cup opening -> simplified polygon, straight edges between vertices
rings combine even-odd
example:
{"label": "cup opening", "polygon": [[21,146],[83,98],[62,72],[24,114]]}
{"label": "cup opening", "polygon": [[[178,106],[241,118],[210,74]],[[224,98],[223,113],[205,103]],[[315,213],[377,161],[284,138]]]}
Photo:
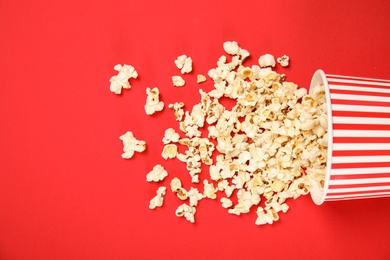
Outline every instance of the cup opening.
{"label": "cup opening", "polygon": [[320,205],[324,202],[328,189],[329,185],[331,168],[332,163],[332,155],[333,133],[333,129],[332,112],[331,105],[330,92],[328,82],[325,74],[323,70],[317,70],[314,74],[311,81],[309,92],[310,94],[314,86],[322,85],[326,96],[327,113],[328,123],[328,148],[327,153],[326,172],[323,187],[320,187],[319,183],[315,180],[309,177],[311,185],[310,192],[311,197],[315,204]]}

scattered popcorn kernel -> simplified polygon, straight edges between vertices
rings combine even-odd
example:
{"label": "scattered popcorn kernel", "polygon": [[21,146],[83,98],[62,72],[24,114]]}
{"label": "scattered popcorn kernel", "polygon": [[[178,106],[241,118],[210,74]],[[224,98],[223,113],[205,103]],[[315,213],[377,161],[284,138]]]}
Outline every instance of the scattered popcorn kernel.
{"label": "scattered popcorn kernel", "polygon": [[185,80],[180,76],[172,76],[172,81],[174,86],[179,87],[181,87],[185,85]]}
{"label": "scattered popcorn kernel", "polygon": [[231,55],[237,55],[239,53],[240,49],[240,47],[239,47],[237,42],[233,41],[228,41],[223,43],[223,48],[225,51],[227,53]]}
{"label": "scattered popcorn kernel", "polygon": [[195,188],[191,187],[189,191],[188,190],[188,194],[190,206],[196,206],[198,205],[198,201],[202,199],[203,197],[202,192],[201,194],[197,188]]}
{"label": "scattered popcorn kernel", "polygon": [[203,183],[204,185],[204,190],[203,194],[205,198],[206,197],[212,199],[216,199],[217,195],[216,197],[216,190],[213,185],[213,184],[208,182],[206,178]]}
{"label": "scattered popcorn kernel", "polygon": [[283,55],[282,57],[277,58],[277,62],[283,67],[287,67],[289,64],[289,57],[287,55]]}
{"label": "scattered popcorn kernel", "polygon": [[201,83],[206,81],[207,80],[205,76],[200,74],[198,74],[197,77],[197,83]]}
{"label": "scattered popcorn kernel", "polygon": [[138,74],[136,70],[135,70],[133,66],[124,64],[123,66],[119,64],[118,64],[114,66],[114,70],[118,71],[118,75],[114,76],[111,77],[110,82],[110,91],[115,93],[116,94],[121,94],[121,92],[122,88],[129,89],[131,88],[129,81],[130,78],[137,78]]}
{"label": "scattered popcorn kernel", "polygon": [[175,193],[176,193],[177,197],[181,200],[186,200],[188,198],[188,194],[187,190],[182,187],[181,187],[177,189]]}
{"label": "scattered popcorn kernel", "polygon": [[151,209],[155,209],[157,207],[161,207],[163,205],[164,197],[163,197],[166,193],[166,187],[162,186],[163,187],[159,187],[156,193],[158,194],[153,198],[150,200],[149,207]]}
{"label": "scattered popcorn kernel", "polygon": [[176,157],[178,150],[177,151],[177,146],[174,144],[166,144],[163,149],[162,156],[165,160],[170,159]]}
{"label": "scattered popcorn kernel", "polygon": [[175,177],[171,180],[170,184],[171,190],[171,191],[175,193],[178,190],[182,187],[182,184],[179,178]]}
{"label": "scattered popcorn kernel", "polygon": [[233,202],[228,198],[222,197],[220,200],[220,202],[222,203],[222,207],[224,208],[227,208],[228,209],[233,207]]}
{"label": "scattered popcorn kernel", "polygon": [[159,89],[156,87],[152,89],[148,88],[146,90],[147,98],[145,107],[145,111],[147,115],[151,115],[158,111],[162,111],[164,104],[163,102],[159,100]]}
{"label": "scattered popcorn kernel", "polygon": [[157,182],[162,181],[168,174],[166,170],[164,169],[162,165],[158,164],[153,167],[152,171],[149,172],[146,177],[148,182],[153,182],[151,181]]}
{"label": "scattered popcorn kernel", "polygon": [[270,54],[264,54],[266,55],[262,55],[259,59],[259,63],[260,67],[274,67],[276,63],[275,62],[274,56]]}
{"label": "scattered popcorn kernel", "polygon": [[[208,92],[199,89],[200,101],[187,111],[183,109],[185,103],[177,102],[168,106],[174,110],[175,118],[179,123],[179,128],[185,135],[184,139],[172,128],[167,129],[162,140],[165,146],[162,155],[164,159],[175,158],[184,163],[193,183],[199,183],[203,165],[209,166],[208,176],[203,179],[203,193],[193,187],[188,191],[182,187],[181,181],[176,177],[171,180],[170,187],[180,200],[189,200],[189,205],[183,203],[176,211],[177,216],[186,218],[189,222],[194,222],[195,207],[201,199],[217,199],[217,191],[224,192],[224,197],[219,200],[228,213],[236,215],[245,214],[257,207],[256,225],[272,224],[280,219],[280,212],[286,213],[289,208],[287,201],[308,194],[311,188],[323,189],[326,169],[328,138],[328,122],[325,92],[322,86],[316,86],[308,94],[306,89],[300,88],[294,83],[286,81],[286,76],[273,71],[276,61],[270,53],[259,57],[259,65],[246,66],[242,62],[251,54],[242,48],[234,41],[223,43],[224,51],[232,57],[220,56],[216,67],[209,70],[208,75],[213,81],[215,88]],[[135,151],[145,149],[145,142],[136,140],[133,136],[128,136],[124,150],[129,159]],[[190,72],[188,57],[182,54],[174,63],[185,73]],[[150,180],[158,181],[166,177],[161,169],[147,175]],[[288,66],[289,57],[285,55],[276,60],[282,66]],[[222,97],[227,98],[234,104],[228,108],[219,102]],[[186,146],[186,151],[178,153],[179,145]]]}
{"label": "scattered popcorn kernel", "polygon": [[178,69],[181,69],[181,73],[183,74],[188,73],[192,71],[192,58],[185,55],[182,55],[178,57],[174,62]]}
{"label": "scattered popcorn kernel", "polygon": [[182,204],[177,208],[176,213],[175,211],[176,216],[181,217],[185,217],[189,222],[194,223],[195,221],[194,216],[196,212],[196,208],[192,206],[190,206],[186,204]]}
{"label": "scattered popcorn kernel", "polygon": [[122,158],[129,159],[134,155],[134,152],[142,152],[146,149],[146,145],[145,141],[139,140],[137,140],[134,136],[132,132],[128,131],[124,134],[125,135],[120,136],[120,140],[122,140],[124,146],[123,149],[124,153],[122,154]]}
{"label": "scattered popcorn kernel", "polygon": [[177,102],[173,104],[169,104],[169,108],[173,109],[174,111],[175,118],[177,121],[181,121],[184,115],[184,109],[183,111],[184,103],[182,102]]}
{"label": "scattered popcorn kernel", "polygon": [[172,128],[167,128],[165,132],[162,140],[164,144],[168,144],[172,142],[178,142],[180,138],[180,135]]}

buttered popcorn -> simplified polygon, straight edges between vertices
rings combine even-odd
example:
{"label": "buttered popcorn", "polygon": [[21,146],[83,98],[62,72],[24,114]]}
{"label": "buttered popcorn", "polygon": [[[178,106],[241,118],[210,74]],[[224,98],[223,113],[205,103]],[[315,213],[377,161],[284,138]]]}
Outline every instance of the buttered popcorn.
{"label": "buttered popcorn", "polygon": [[[262,55],[259,59],[259,64],[248,67],[243,65],[243,61],[249,56],[249,52],[243,49],[235,42],[225,42],[223,48],[231,57],[221,56],[217,63],[217,67],[209,70],[208,75],[214,82],[214,89],[207,93],[200,89],[200,103],[193,106],[192,110],[183,112],[183,118],[178,120],[180,129],[186,137],[179,139],[177,143],[187,146],[188,150],[183,154],[177,154],[177,159],[195,167],[195,175],[192,167],[187,167],[194,183],[198,183],[201,163],[209,165],[209,179],[203,179],[203,198],[217,199],[219,190],[225,194],[220,200],[223,206],[231,214],[237,215],[244,214],[257,207],[257,219],[255,223],[259,225],[278,221],[280,212],[286,213],[288,209],[287,199],[295,199],[308,193],[312,182],[323,178],[325,170],[327,143],[327,119],[324,92],[319,87],[310,96],[305,89],[299,89],[295,83],[285,81],[285,75],[279,74],[272,70],[276,63],[274,56],[270,54]],[[232,109],[225,108],[219,101],[223,96],[236,101]],[[289,57],[285,55],[276,60],[283,67],[288,66]],[[200,138],[207,121],[208,138]],[[209,150],[199,144],[206,139],[210,144]],[[218,152],[215,163],[210,159],[214,149]],[[210,160],[201,160],[202,155]],[[210,140],[216,140],[216,147]],[[309,178],[306,173],[313,176]],[[236,198],[232,199],[233,193]]]}
{"label": "buttered popcorn", "polygon": [[115,93],[116,94],[121,94],[121,92],[122,88],[126,89],[130,89],[131,87],[129,80],[131,78],[137,78],[138,74],[136,70],[135,70],[133,66],[124,64],[123,66],[119,64],[118,64],[114,66],[114,70],[115,70],[119,73],[115,76],[112,76],[110,80],[110,91]]}
{"label": "buttered popcorn", "polygon": [[[170,183],[171,190],[184,203],[176,209],[176,215],[194,223],[196,210],[199,201],[205,199],[219,199],[223,208],[230,214],[239,215],[255,210],[257,214],[256,225],[271,224],[280,219],[280,213],[285,213],[289,210],[288,199],[296,199],[309,193],[311,186],[322,188],[326,167],[328,139],[327,129],[328,124],[325,94],[322,86],[315,87],[309,95],[305,89],[285,80],[286,76],[271,70],[277,65],[274,56],[270,54],[261,55],[257,64],[248,67],[243,63],[251,54],[233,41],[223,43],[223,48],[228,56],[223,55],[218,59],[216,67],[209,70],[207,74],[214,84],[214,89],[208,92],[199,89],[200,102],[185,112],[183,102],[177,102],[169,105],[179,123],[181,135],[172,128],[166,130],[162,139],[164,146],[162,154],[163,159],[177,159],[186,165],[192,185],[199,185],[200,189],[194,187],[184,188],[180,180],[175,176]],[[183,74],[192,72],[192,59],[183,54],[174,62]],[[285,68],[289,63],[289,57],[284,55],[276,60],[279,65]],[[220,98],[229,98],[235,103],[229,109],[220,103]],[[164,177],[150,173],[157,182]],[[179,146],[183,146],[186,150],[182,153]],[[203,78],[198,78],[198,82],[204,82]]]}

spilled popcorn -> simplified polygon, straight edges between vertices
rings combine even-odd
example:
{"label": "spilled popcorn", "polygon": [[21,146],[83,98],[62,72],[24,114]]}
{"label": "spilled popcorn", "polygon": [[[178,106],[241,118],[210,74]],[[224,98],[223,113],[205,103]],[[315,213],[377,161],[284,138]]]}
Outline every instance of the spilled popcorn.
{"label": "spilled popcorn", "polygon": [[[311,94],[291,82],[285,81],[285,75],[271,70],[278,64],[283,67],[289,66],[289,57],[284,55],[276,60],[272,54],[261,55],[257,63],[251,66],[245,66],[243,62],[250,54],[247,50],[243,49],[234,40],[223,43],[223,48],[229,56],[222,55],[217,62],[217,66],[208,71],[208,75],[214,84],[214,89],[208,92],[199,89],[200,102],[185,112],[183,102],[177,102],[168,106],[174,113],[175,118],[179,123],[180,134],[172,128],[166,129],[162,140],[164,147],[161,155],[165,160],[176,159],[185,163],[192,183],[201,187],[201,189],[194,187],[184,188],[179,178],[173,177],[170,181],[171,191],[183,202],[174,213],[179,217],[185,217],[189,222],[194,223],[197,203],[204,199],[218,199],[227,212],[234,215],[246,214],[253,210],[257,213],[256,225],[271,224],[280,218],[280,213],[286,213],[289,208],[287,201],[309,193],[311,185],[323,186],[323,179],[325,174],[328,139],[325,94],[321,85],[314,88]],[[138,141],[132,135],[126,134],[125,157],[131,158],[133,152],[143,150],[146,144]],[[192,59],[183,54],[174,61],[183,74],[192,72]],[[169,174],[158,164],[147,176],[147,180],[160,182]],[[151,209],[162,205],[165,188],[160,189],[150,203]],[[220,103],[220,98],[228,98],[236,103],[229,109]],[[207,78],[198,76],[197,83],[204,82]],[[208,174],[202,173],[203,165],[207,166]],[[184,147],[185,152],[179,152],[179,146]],[[182,85],[179,81],[174,82],[175,86]],[[208,137],[201,137],[204,132]]]}

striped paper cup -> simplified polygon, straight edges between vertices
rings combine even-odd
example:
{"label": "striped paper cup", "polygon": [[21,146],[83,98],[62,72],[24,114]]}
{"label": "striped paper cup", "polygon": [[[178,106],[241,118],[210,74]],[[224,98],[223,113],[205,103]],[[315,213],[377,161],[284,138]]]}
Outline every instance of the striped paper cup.
{"label": "striped paper cup", "polygon": [[325,90],[327,102],[328,122],[328,148],[327,167],[323,190],[314,184],[310,192],[315,204],[319,205],[326,201],[330,201],[385,197],[390,196],[390,81],[386,80],[325,74],[323,70],[317,70],[314,74],[311,82],[310,91],[318,84],[322,84]]}

